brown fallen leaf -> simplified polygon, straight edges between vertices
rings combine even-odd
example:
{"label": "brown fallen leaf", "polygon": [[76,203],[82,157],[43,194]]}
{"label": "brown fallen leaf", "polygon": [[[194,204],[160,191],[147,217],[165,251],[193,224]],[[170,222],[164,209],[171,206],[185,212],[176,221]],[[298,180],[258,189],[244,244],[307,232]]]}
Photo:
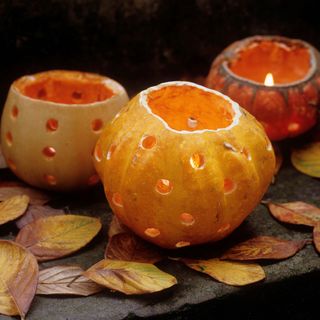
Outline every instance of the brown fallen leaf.
{"label": "brown fallen leaf", "polygon": [[320,222],[320,209],[313,205],[299,201],[294,202],[282,203],[276,203],[268,202],[267,204],[271,214],[279,221],[294,224],[313,226],[318,222]]}
{"label": "brown fallen leaf", "polygon": [[55,209],[49,206],[31,205],[30,204],[27,210],[23,216],[16,221],[16,226],[20,229],[24,227],[26,225],[38,219],[50,216],[60,215],[64,215],[65,211],[61,209]]}
{"label": "brown fallen leaf", "polygon": [[102,260],[87,270],[84,275],[95,282],[110,289],[122,292],[128,295],[135,294],[141,294],[157,292],[175,285],[177,282],[176,278],[169,274],[162,271],[152,264],[132,262],[112,260]]}
{"label": "brown fallen leaf", "polygon": [[114,215],[113,214],[111,222],[109,226],[108,235],[109,239],[113,237],[115,235],[121,233],[125,233],[129,231],[130,232],[128,228],[121,223],[118,218]]}
{"label": "brown fallen leaf", "polygon": [[244,261],[266,259],[285,259],[290,257],[294,255],[306,245],[307,241],[305,240],[297,240],[289,241],[267,236],[259,236],[238,244],[228,250],[223,255],[220,259],[235,260],[240,260]]}
{"label": "brown fallen leaf", "polygon": [[129,261],[151,263],[155,263],[161,261],[164,257],[158,248],[147,242],[130,232],[126,233],[120,233],[115,235],[110,239],[105,252],[105,259],[118,260]]}
{"label": "brown fallen leaf", "polygon": [[315,247],[319,254],[320,252],[320,222],[316,224],[313,230],[313,239]]}
{"label": "brown fallen leaf", "polygon": [[87,216],[73,215],[59,215],[39,219],[23,227],[18,234],[16,240],[19,243],[30,250],[36,257],[40,261],[56,259],[70,254],[82,248],[94,238],[101,229],[101,223],[99,219]]}
{"label": "brown fallen leaf", "polygon": [[0,225],[1,225],[10,221],[14,220],[23,214],[26,210],[28,206],[29,200],[30,200],[28,196],[22,195],[17,195],[19,196],[14,196],[0,203]]}
{"label": "brown fallen leaf", "polygon": [[56,266],[41,270],[39,273],[39,279],[36,294],[41,295],[54,295],[58,294],[67,295],[74,295],[87,296],[92,295],[99,292],[105,289],[91,280],[83,276],[82,275],[84,271],[81,267],[77,266],[72,266],[62,265],[60,266]]}
{"label": "brown fallen leaf", "polygon": [[256,264],[230,261],[224,261],[214,258],[215,259],[203,260],[183,259],[181,260],[189,267],[195,270],[209,275],[220,282],[230,285],[235,286],[242,286],[254,283],[265,279],[265,273],[263,269],[260,265]]}
{"label": "brown fallen leaf", "polygon": [[0,313],[6,315],[14,316],[19,314],[23,320],[35,295],[38,278],[38,265],[36,259],[30,252],[14,242],[4,240],[0,240]]}
{"label": "brown fallen leaf", "polygon": [[3,201],[13,196],[18,195],[27,195],[30,199],[30,203],[33,204],[38,205],[42,205],[46,203],[50,200],[50,198],[48,194],[42,191],[25,186],[22,186],[20,182],[18,185],[14,184],[9,184],[5,185],[5,184],[0,185],[0,201]]}
{"label": "brown fallen leaf", "polygon": [[0,146],[0,169],[4,169],[8,167],[3,155],[1,143]]}
{"label": "brown fallen leaf", "polygon": [[299,171],[310,176],[320,178],[320,142],[314,142],[307,145],[300,149],[296,149],[292,151],[291,156],[291,161],[293,166]]}

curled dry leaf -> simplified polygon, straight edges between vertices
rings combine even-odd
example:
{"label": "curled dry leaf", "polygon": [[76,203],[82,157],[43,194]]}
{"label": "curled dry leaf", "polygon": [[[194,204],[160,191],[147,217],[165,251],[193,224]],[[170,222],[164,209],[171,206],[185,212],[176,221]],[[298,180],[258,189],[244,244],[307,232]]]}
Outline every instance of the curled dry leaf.
{"label": "curled dry leaf", "polygon": [[246,261],[250,260],[271,259],[285,259],[294,255],[306,245],[306,240],[299,240],[289,241],[267,236],[260,236],[253,238],[236,245],[230,249],[223,255],[221,259],[236,260],[241,260]]}
{"label": "curled dry leaf", "polygon": [[24,318],[29,309],[31,303],[35,295],[38,278],[38,265],[34,256],[27,250],[26,250],[19,245],[13,242],[4,240],[0,240],[0,313],[13,316],[15,315],[19,315]]}
{"label": "curled dry leaf", "polygon": [[254,283],[265,279],[265,273],[263,269],[260,265],[256,264],[239,262],[228,261],[224,261],[214,258],[215,259],[204,260],[182,259],[183,262],[189,267],[195,270],[209,275],[220,282],[230,285],[235,286],[242,286]]}
{"label": "curled dry leaf", "polygon": [[29,205],[28,209],[22,217],[16,221],[16,226],[20,229],[24,227],[26,225],[38,219],[50,216],[60,215],[64,215],[65,214],[64,210],[60,209],[55,209],[51,207],[47,206],[33,205]]}
{"label": "curled dry leaf", "polygon": [[13,220],[24,214],[28,206],[29,200],[30,200],[28,196],[22,195],[17,195],[19,196],[14,196],[0,203],[0,225]]}
{"label": "curled dry leaf", "polygon": [[164,257],[158,248],[141,239],[129,231],[128,233],[120,233],[115,235],[110,239],[106,249],[105,255],[105,259],[130,261],[150,263],[155,263],[163,259]]}
{"label": "curled dry leaf", "polygon": [[294,224],[313,226],[318,222],[320,222],[320,209],[313,205],[299,201],[294,202],[282,203],[276,203],[268,202],[267,204],[271,214],[279,221]]}
{"label": "curled dry leaf", "polygon": [[82,275],[84,271],[81,267],[77,266],[70,266],[63,265],[59,266],[55,266],[50,268],[44,269],[39,272],[39,279],[36,294],[43,295],[52,295],[56,294],[69,295],[74,295],[87,296],[92,295],[99,292],[103,290],[103,287]]}
{"label": "curled dry leaf", "polygon": [[101,223],[99,219],[87,216],[73,215],[59,215],[39,219],[27,225],[21,229],[17,236],[16,241],[31,251],[36,257],[40,261],[50,260],[62,257],[70,254],[82,248],[94,238],[101,229]]}
{"label": "curled dry leaf", "polygon": [[320,252],[320,222],[316,224],[313,230],[313,239],[315,247],[319,254]]}
{"label": "curled dry leaf", "polygon": [[114,215],[113,214],[111,222],[109,226],[108,235],[109,238],[112,238],[114,235],[122,233],[130,232],[128,228],[121,223],[118,218]]}
{"label": "curled dry leaf", "polygon": [[20,195],[27,195],[30,199],[30,203],[33,204],[38,205],[42,205],[46,203],[50,200],[50,198],[48,194],[42,191],[25,186],[20,183],[3,183],[1,184],[0,185],[0,201],[3,201],[13,196]]}
{"label": "curled dry leaf", "polygon": [[128,295],[135,294],[141,294],[157,292],[175,285],[177,281],[175,277],[162,271],[153,265],[152,264],[132,262],[112,260],[102,260],[87,270],[84,275],[97,283],[110,289],[122,292]]}
{"label": "curled dry leaf", "polygon": [[294,167],[299,171],[310,176],[320,178],[320,142],[314,142],[307,145],[303,148],[293,150],[291,154],[291,161]]}

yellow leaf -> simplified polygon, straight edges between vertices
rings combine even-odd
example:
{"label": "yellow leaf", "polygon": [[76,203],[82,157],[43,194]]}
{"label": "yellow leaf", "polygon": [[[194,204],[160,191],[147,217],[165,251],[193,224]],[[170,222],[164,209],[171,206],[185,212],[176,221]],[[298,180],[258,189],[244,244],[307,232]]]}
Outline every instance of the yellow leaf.
{"label": "yellow leaf", "polygon": [[223,261],[216,258],[214,259],[204,260],[182,259],[183,262],[189,267],[193,269],[207,274],[219,281],[226,284],[236,286],[241,286],[246,285],[260,281],[265,278],[265,274],[263,269],[260,265],[256,264],[251,264],[239,262]]}
{"label": "yellow leaf", "polygon": [[175,277],[162,271],[153,265],[152,264],[112,260],[102,260],[87,270],[84,275],[95,282],[108,288],[122,292],[128,295],[135,294],[141,294],[157,292],[175,285],[177,281]]}
{"label": "yellow leaf", "polygon": [[38,278],[38,265],[34,256],[27,250],[26,250],[19,245],[13,242],[4,240],[0,240],[0,313],[13,316],[15,315],[19,315],[24,318],[29,309],[31,303],[35,294]]}
{"label": "yellow leaf", "polygon": [[315,142],[308,145],[301,149],[296,149],[292,151],[291,157],[291,161],[294,167],[299,171],[310,176],[320,178],[320,142]]}
{"label": "yellow leaf", "polygon": [[29,201],[29,197],[24,195],[18,195],[10,198],[0,203],[0,225],[13,220],[24,214],[28,206]]}
{"label": "yellow leaf", "polygon": [[99,219],[87,216],[73,215],[58,215],[39,219],[23,227],[17,235],[16,241],[28,249],[36,256],[39,261],[49,260],[59,258],[70,254],[82,248],[94,238],[101,229],[101,223]]}

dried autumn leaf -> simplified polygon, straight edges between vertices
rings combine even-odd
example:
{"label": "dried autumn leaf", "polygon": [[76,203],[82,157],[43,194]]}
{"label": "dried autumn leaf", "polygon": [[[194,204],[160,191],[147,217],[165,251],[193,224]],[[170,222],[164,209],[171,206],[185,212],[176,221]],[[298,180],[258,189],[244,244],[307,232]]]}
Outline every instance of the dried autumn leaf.
{"label": "dried autumn leaf", "polygon": [[38,205],[42,205],[46,203],[50,200],[50,198],[48,194],[42,191],[41,191],[24,186],[22,186],[19,182],[16,186],[14,182],[14,184],[3,185],[1,186],[0,184],[0,201],[3,201],[13,196],[20,195],[27,195],[30,199],[30,203],[33,204]]}
{"label": "dried autumn leaf", "polygon": [[216,258],[215,259],[203,260],[183,259],[181,260],[189,267],[197,271],[208,274],[215,279],[223,283],[234,286],[242,286],[254,283],[265,279],[265,273],[263,269],[260,265],[256,264],[230,261],[223,261]]}
{"label": "dried autumn leaf", "polygon": [[22,195],[17,195],[19,196],[14,196],[0,203],[0,225],[13,220],[24,214],[28,206],[29,200],[30,200],[28,196]]}
{"label": "dried autumn leaf", "polygon": [[90,296],[103,290],[103,287],[97,284],[91,280],[83,276],[82,275],[84,271],[81,267],[77,266],[70,266],[62,265],[60,266],[55,266],[50,268],[44,269],[39,272],[39,279],[36,294],[43,295],[52,295],[56,294],[71,295]]}
{"label": "dried autumn leaf", "polygon": [[320,222],[320,209],[313,205],[299,201],[294,202],[282,203],[276,203],[268,202],[267,204],[271,214],[279,221],[293,224],[297,224],[310,226],[314,226],[318,222]]}
{"label": "dried autumn leaf", "polygon": [[113,214],[111,222],[109,226],[108,235],[109,238],[111,238],[115,235],[120,233],[124,233],[129,231],[129,229],[120,222],[118,218],[114,215]]}
{"label": "dried autumn leaf", "polygon": [[0,240],[0,313],[6,315],[14,316],[15,315],[19,315],[24,318],[29,309],[31,303],[35,295],[38,278],[38,265],[36,259],[30,252],[14,242],[4,240]]}
{"label": "dried autumn leaf", "polygon": [[47,206],[33,205],[29,205],[28,209],[22,217],[16,221],[16,226],[20,229],[24,227],[26,225],[38,219],[50,216],[60,215],[64,215],[65,214],[64,210],[60,209],[55,209],[51,207]]}
{"label": "dried autumn leaf", "polygon": [[241,260],[246,261],[250,260],[271,259],[285,259],[294,255],[306,245],[306,240],[299,240],[289,241],[267,236],[259,236],[238,244],[228,250],[223,255],[220,259],[237,260]]}
{"label": "dried autumn leaf", "polygon": [[17,236],[16,241],[31,251],[39,261],[49,260],[59,258],[70,254],[82,248],[94,238],[101,229],[101,223],[99,219],[87,216],[73,215],[59,215],[39,219],[27,225],[21,229]]}
{"label": "dried autumn leaf", "polygon": [[97,283],[113,290],[122,292],[128,295],[135,294],[141,294],[157,292],[175,285],[177,281],[175,277],[162,271],[153,265],[152,264],[132,262],[112,260],[102,260],[87,270],[83,275]]}
{"label": "dried autumn leaf", "polygon": [[160,250],[156,247],[141,239],[132,233],[120,233],[113,236],[109,241],[105,254],[105,259],[119,260],[150,263],[155,263],[163,259],[164,257],[160,252]]}
{"label": "dried autumn leaf", "polygon": [[320,223],[317,223],[314,228],[313,231],[313,239],[316,250],[320,253]]}
{"label": "dried autumn leaf", "polygon": [[307,145],[303,148],[293,150],[291,154],[291,161],[294,167],[299,171],[310,176],[320,178],[320,142],[314,142]]}

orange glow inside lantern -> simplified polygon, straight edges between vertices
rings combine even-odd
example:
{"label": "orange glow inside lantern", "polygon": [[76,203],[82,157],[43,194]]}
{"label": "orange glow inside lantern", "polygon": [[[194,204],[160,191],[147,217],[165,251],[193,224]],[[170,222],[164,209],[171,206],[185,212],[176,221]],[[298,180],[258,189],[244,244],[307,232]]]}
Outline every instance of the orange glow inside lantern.
{"label": "orange glow inside lantern", "polygon": [[265,76],[264,84],[265,86],[269,86],[270,87],[274,85],[274,79],[272,73],[267,73],[266,78]]}

